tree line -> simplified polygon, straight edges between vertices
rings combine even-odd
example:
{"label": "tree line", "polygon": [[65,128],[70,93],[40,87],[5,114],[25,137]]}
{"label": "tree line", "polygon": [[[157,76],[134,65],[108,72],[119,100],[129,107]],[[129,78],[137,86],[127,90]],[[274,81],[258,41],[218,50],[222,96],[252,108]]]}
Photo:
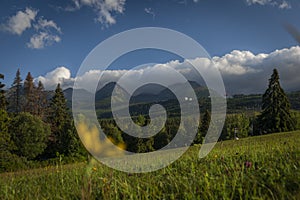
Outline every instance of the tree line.
{"label": "tree line", "polygon": [[[0,82],[0,153],[0,171],[10,170],[17,167],[29,161],[38,161],[45,160],[62,156],[76,158],[80,158],[85,157],[86,153],[78,137],[72,118],[68,109],[62,89],[58,83],[53,96],[49,100],[49,96],[41,81],[36,85],[30,71],[23,82],[19,68],[10,89],[4,90],[5,85]],[[4,75],[0,73],[0,78],[4,80]]]}
{"label": "tree line", "polygon": [[[250,113],[237,113],[227,114],[224,126],[220,136],[219,140],[226,140],[251,136],[274,133],[281,132],[293,131],[300,128],[300,113],[291,111],[291,106],[286,94],[285,93],[280,84],[278,71],[274,69],[270,79],[268,87],[262,97],[262,105],[260,114],[256,112]],[[153,137],[145,139],[141,138],[135,138],[127,135],[120,130],[113,119],[105,119],[99,120],[101,127],[104,127],[104,132],[114,138],[118,141],[123,142],[127,145],[127,150],[134,152],[147,152],[157,150],[163,147],[173,139],[178,131],[180,122],[180,117],[172,117],[168,116],[166,123],[163,129]],[[201,144],[205,137],[211,121],[211,113],[206,109],[201,117],[198,131],[196,137],[193,141],[194,144]],[[149,124],[150,120],[147,115],[141,115],[132,118],[136,124],[143,126]],[[186,131],[190,124],[195,123],[192,119],[188,119],[188,123],[183,125],[181,132],[188,137],[189,133]],[[214,126],[214,122],[210,125]]]}
{"label": "tree line", "polygon": [[[45,160],[63,155],[67,157],[78,157],[88,155],[79,139],[60,84],[59,83],[50,98],[41,81],[35,86],[32,75],[28,73],[26,78],[23,82],[20,76],[20,71],[18,70],[12,85],[8,90],[4,91],[4,84],[0,83],[0,146],[2,163],[0,163],[2,167],[7,164],[7,160],[11,160],[15,163],[21,160]],[[262,98],[262,107],[260,113],[244,114],[228,114],[219,140],[224,140],[233,139],[236,137],[244,137],[279,132],[292,131],[299,127],[300,117],[293,114],[290,109],[290,103],[284,91],[280,85],[278,72],[275,68],[269,81],[269,85]],[[164,127],[155,136],[148,138],[137,138],[129,135],[121,131],[113,119],[98,119],[101,127],[106,135],[111,138],[117,143],[124,143],[127,151],[136,152],[148,152],[160,149],[168,144],[175,136],[179,130],[185,137],[189,137],[189,127],[196,123],[193,118],[187,120],[183,126],[179,126],[181,122],[179,117],[168,117]],[[211,115],[208,109],[201,116],[196,137],[189,140],[194,144],[201,144],[205,137],[208,129],[211,124]],[[149,116],[145,115],[132,116],[133,121],[140,126],[148,125],[150,122]],[[0,73],[0,80],[5,77]]]}

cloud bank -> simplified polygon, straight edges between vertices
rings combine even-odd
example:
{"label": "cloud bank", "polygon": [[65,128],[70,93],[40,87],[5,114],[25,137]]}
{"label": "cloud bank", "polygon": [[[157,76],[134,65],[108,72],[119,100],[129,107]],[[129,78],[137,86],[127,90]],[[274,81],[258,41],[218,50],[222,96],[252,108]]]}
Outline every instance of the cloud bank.
{"label": "cloud bank", "polygon": [[[173,78],[168,76],[161,77],[165,70],[170,67],[178,71],[182,74],[189,80],[198,81],[201,85],[203,82],[197,73],[191,66],[191,64],[197,67],[202,67],[204,71],[210,67],[217,67],[222,75],[227,93],[230,94],[236,94],[263,93],[268,85],[268,80],[274,68],[277,68],[280,74],[281,82],[284,89],[288,91],[300,90],[300,49],[299,45],[294,47],[277,50],[268,54],[262,53],[256,55],[249,51],[245,51],[235,50],[221,57],[213,57],[212,60],[200,58],[196,58],[191,60],[186,60],[182,62],[177,61],[171,61],[167,63],[154,65],[139,69],[127,70],[109,70],[105,71],[99,83],[100,87],[111,81],[117,81],[120,77],[125,75],[130,82],[131,76],[138,77],[142,79],[160,78],[169,79],[171,84]],[[81,76],[72,78],[71,75],[70,70],[65,67],[60,67],[48,73],[44,76],[37,77],[36,81],[42,81],[44,84],[46,89],[54,89],[57,83],[61,83],[64,88],[72,87],[75,80],[77,81],[86,88],[89,88],[91,83],[97,81],[102,71],[98,70],[92,70],[87,72]]]}

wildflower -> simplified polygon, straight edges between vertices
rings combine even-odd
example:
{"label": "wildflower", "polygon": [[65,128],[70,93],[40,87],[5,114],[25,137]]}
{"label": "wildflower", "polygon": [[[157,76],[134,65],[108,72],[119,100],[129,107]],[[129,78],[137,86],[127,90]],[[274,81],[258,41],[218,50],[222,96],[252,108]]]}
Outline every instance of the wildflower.
{"label": "wildflower", "polygon": [[93,171],[97,171],[97,168],[95,167],[92,168]]}
{"label": "wildflower", "polygon": [[245,167],[247,168],[251,168],[252,166],[252,162],[248,161],[247,160],[244,164]]}
{"label": "wildflower", "polygon": [[219,156],[217,154],[213,157],[217,158]]}
{"label": "wildflower", "polygon": [[103,181],[105,183],[108,181],[107,178],[103,178],[102,182]]}

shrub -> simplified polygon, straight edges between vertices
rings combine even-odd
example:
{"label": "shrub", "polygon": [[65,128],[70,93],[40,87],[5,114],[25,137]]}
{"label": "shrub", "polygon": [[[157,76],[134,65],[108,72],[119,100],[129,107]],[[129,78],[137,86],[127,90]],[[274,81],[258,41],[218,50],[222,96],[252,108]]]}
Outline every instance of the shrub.
{"label": "shrub", "polygon": [[38,118],[28,113],[19,113],[16,117],[12,119],[9,129],[13,141],[16,146],[16,150],[14,152],[16,155],[25,157],[29,159],[33,159],[37,156],[42,153],[46,147],[46,143],[48,138],[50,134],[50,127]]}

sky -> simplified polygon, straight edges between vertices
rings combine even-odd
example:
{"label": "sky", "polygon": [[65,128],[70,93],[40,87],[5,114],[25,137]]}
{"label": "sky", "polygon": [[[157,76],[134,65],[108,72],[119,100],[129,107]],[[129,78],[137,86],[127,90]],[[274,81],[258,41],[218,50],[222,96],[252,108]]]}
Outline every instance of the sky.
{"label": "sky", "polygon": [[[161,1],[157,0],[67,0],[63,1],[47,0],[2,0],[0,8],[0,72],[6,76],[4,82],[9,88],[12,83],[17,69],[20,68],[23,80],[29,71],[34,76],[36,81],[42,81],[47,89],[53,89],[58,82],[65,88],[72,86],[75,80],[81,80],[88,85],[90,80],[97,78],[101,70],[90,71],[76,78],[77,71],[85,58],[99,43],[116,34],[133,28],[150,27],[158,27],[167,28],[181,32],[194,39],[205,48],[220,71],[224,81],[226,90],[229,94],[246,93],[263,93],[273,69],[277,68],[280,74],[282,86],[289,91],[300,91],[300,50],[299,43],[285,30],[284,25],[288,23],[300,30],[300,2],[296,0],[168,0]],[[129,70],[136,74],[136,70],[129,69],[145,63],[158,63],[156,73],[166,65],[185,72],[185,76],[191,79],[195,79],[193,71],[182,70],[187,68],[186,60],[182,59],[176,55],[156,50],[146,50],[130,53],[117,59],[110,67],[105,76],[108,81],[116,80]],[[142,70],[143,75],[147,75],[147,70]],[[198,62],[196,57],[193,62]]]}

